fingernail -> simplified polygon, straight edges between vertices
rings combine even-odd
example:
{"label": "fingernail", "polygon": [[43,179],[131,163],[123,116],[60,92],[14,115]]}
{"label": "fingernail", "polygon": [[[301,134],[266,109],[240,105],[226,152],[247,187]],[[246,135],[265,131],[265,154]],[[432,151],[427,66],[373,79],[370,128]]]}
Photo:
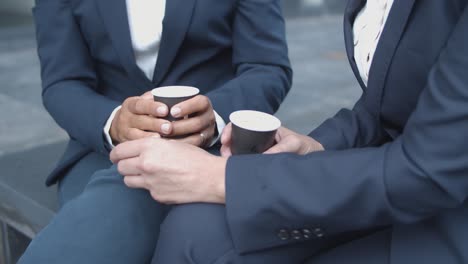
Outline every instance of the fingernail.
{"label": "fingernail", "polygon": [[161,130],[166,134],[168,134],[170,131],[170,125],[169,123],[165,123],[161,125]]}
{"label": "fingernail", "polygon": [[181,111],[182,110],[178,107],[173,107],[171,110],[171,115],[174,117],[178,117],[180,115]]}
{"label": "fingernail", "polygon": [[157,108],[157,110],[158,114],[162,115],[166,115],[167,113],[167,107],[163,106],[161,106]]}

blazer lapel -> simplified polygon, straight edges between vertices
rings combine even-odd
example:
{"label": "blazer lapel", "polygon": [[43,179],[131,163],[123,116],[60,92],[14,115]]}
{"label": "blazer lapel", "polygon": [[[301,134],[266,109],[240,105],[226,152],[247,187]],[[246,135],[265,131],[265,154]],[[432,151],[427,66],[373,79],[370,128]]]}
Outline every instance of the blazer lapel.
{"label": "blazer lapel", "polygon": [[163,29],[160,48],[153,79],[153,83],[158,86],[165,76],[174,60],[181,45],[184,39],[192,18],[193,12],[195,6],[196,0],[166,0],[166,8],[165,17],[163,23]]}
{"label": "blazer lapel", "polygon": [[113,45],[116,50],[121,62],[127,73],[135,82],[145,88],[152,86],[151,82],[137,66],[132,44],[127,12],[126,1],[124,0],[95,0],[99,11],[110,37]]}
{"label": "blazer lapel", "polygon": [[359,12],[364,6],[367,2],[364,0],[349,0],[346,8],[344,18],[344,32],[346,52],[347,52],[349,62],[354,73],[359,83],[364,90],[365,85],[360,75],[354,56],[353,26],[356,17]]}
{"label": "blazer lapel", "polygon": [[405,29],[413,7],[416,0],[395,0],[388,18],[383,32],[376,50],[372,64],[370,69],[368,85],[368,96],[373,99],[369,101],[376,112],[376,113],[380,113],[382,96],[385,83],[392,60]]}

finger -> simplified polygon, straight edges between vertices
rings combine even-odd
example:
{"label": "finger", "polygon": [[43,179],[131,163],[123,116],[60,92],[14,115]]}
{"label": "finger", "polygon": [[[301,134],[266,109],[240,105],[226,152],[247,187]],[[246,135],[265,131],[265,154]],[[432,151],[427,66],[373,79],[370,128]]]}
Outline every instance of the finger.
{"label": "finger", "polygon": [[199,133],[182,138],[179,139],[175,139],[173,140],[179,142],[196,146],[201,147],[202,143],[203,145],[203,140]]}
{"label": "finger", "polygon": [[[156,118],[151,116],[143,115],[134,115],[130,120],[130,126],[137,129],[150,132],[162,134],[170,134],[172,130],[172,126],[171,126],[170,122],[164,119]],[[132,132],[129,129],[128,133]]]}
{"label": "finger", "polygon": [[119,161],[117,165],[117,169],[120,174],[124,176],[134,175],[138,175],[142,174],[142,172],[139,168],[140,160],[137,156],[133,158],[125,159]]}
{"label": "finger", "polygon": [[215,118],[212,113],[206,112],[204,114],[190,118],[176,121],[172,123],[172,128],[171,135],[178,136],[188,135],[201,132],[211,126],[214,130],[215,122]]}
{"label": "finger", "polygon": [[226,145],[230,144],[231,140],[232,128],[232,123],[227,124],[223,130],[221,138],[221,143],[224,145]]}
{"label": "finger", "polygon": [[146,185],[146,181],[144,177],[142,176],[126,176],[125,178],[124,176],[124,181],[125,185],[131,188],[145,189]]}
{"label": "finger", "polygon": [[166,105],[160,102],[157,102],[151,99],[144,99],[140,97],[135,97],[133,98],[127,99],[124,103],[124,107],[127,107],[129,111],[135,114],[140,115],[151,115],[157,117],[166,117],[168,113],[168,109]]}
{"label": "finger", "polygon": [[154,100],[154,98],[151,91],[147,91],[149,92],[145,92],[141,97],[141,98],[146,99],[150,99]]}
{"label": "finger", "polygon": [[231,156],[232,156],[232,152],[230,146],[224,145],[222,145],[220,151],[222,157],[226,157],[227,158]]}
{"label": "finger", "polygon": [[195,113],[204,112],[211,108],[211,103],[207,96],[199,95],[192,98],[176,105],[170,109],[170,112],[173,117],[178,118],[193,114]]}
{"label": "finger", "polygon": [[288,147],[287,143],[283,141],[275,145],[263,153],[266,154],[275,154],[280,153],[291,152]]}
{"label": "finger", "polygon": [[[212,142],[213,134],[213,132],[209,132],[209,130],[204,130],[203,132],[199,133],[196,133],[186,137],[180,139],[176,139],[174,140],[180,142],[184,143],[189,144],[200,147],[204,147],[208,145]],[[205,138],[202,137],[201,134],[202,133],[205,135]]]}
{"label": "finger", "polygon": [[143,151],[145,144],[145,139],[141,139],[139,140],[129,141],[122,143],[118,145],[111,151],[110,156],[111,161],[115,164],[116,163],[120,161],[120,160],[127,159],[139,156],[142,151]]}
{"label": "finger", "polygon": [[160,134],[156,132],[148,131],[141,130],[136,128],[132,128],[130,129],[129,129],[126,136],[126,140],[136,140],[144,138],[153,137],[160,137]]}

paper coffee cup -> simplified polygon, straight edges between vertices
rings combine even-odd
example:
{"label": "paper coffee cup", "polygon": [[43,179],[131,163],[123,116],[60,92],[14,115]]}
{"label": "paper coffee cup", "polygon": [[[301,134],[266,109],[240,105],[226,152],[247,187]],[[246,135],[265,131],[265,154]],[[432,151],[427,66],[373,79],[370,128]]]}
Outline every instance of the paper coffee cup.
{"label": "paper coffee cup", "polygon": [[[152,90],[152,94],[155,101],[160,102],[168,106],[169,111],[174,106],[184,101],[192,98],[196,96],[200,93],[199,89],[194,87],[188,86],[167,86],[163,87],[159,87]],[[174,118],[169,114],[167,118],[170,121],[175,121],[183,118]]]}
{"label": "paper coffee cup", "polygon": [[275,137],[277,129],[281,126],[281,121],[273,115],[257,111],[247,110],[240,111],[236,111],[230,115],[230,120],[232,124],[232,139],[231,150],[233,155],[262,153],[267,150],[275,144]]}

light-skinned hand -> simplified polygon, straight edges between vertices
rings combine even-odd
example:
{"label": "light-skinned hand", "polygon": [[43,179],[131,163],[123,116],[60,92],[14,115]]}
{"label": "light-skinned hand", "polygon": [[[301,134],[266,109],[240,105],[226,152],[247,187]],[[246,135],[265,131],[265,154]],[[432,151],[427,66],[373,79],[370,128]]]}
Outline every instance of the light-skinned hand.
{"label": "light-skinned hand", "polygon": [[[303,155],[317,151],[323,151],[324,149],[322,145],[319,142],[308,136],[302,135],[295,132],[284,127],[280,127],[277,132],[275,136],[276,144],[268,150],[264,152],[264,154],[293,153]],[[224,157],[228,157],[232,155],[231,148],[231,143],[232,125],[230,122],[223,131],[221,138],[222,147],[221,148],[221,155]]]}
{"label": "light-skinned hand", "polygon": [[302,135],[284,127],[280,127],[277,132],[275,138],[277,143],[272,147],[263,153],[266,154],[289,153],[293,153],[301,155],[305,155],[311,153],[311,152],[322,151],[324,150],[323,146],[317,141],[311,137],[304,135]]}
{"label": "light-skinned hand", "polygon": [[158,138],[146,138],[119,144],[110,154],[111,159],[117,166],[119,173],[123,175],[125,184],[131,188],[139,188],[148,190],[154,199],[164,204],[179,204],[200,202],[205,203],[225,203],[225,171],[227,159],[212,155],[202,149],[189,144]]}

